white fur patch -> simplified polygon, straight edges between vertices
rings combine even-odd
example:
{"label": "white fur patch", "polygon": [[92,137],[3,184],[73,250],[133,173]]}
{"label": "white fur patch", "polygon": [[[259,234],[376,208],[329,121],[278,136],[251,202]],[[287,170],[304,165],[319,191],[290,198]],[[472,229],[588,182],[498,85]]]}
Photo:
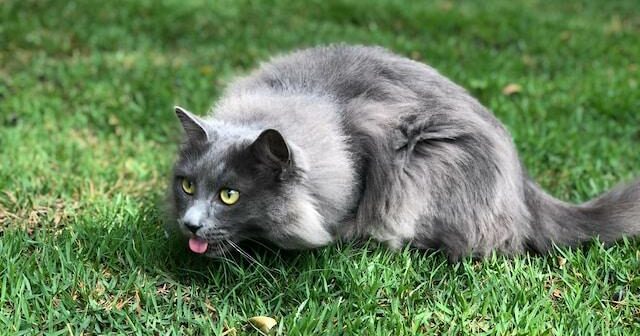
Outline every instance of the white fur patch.
{"label": "white fur patch", "polygon": [[324,246],[333,242],[333,238],[323,225],[323,218],[316,209],[312,201],[310,196],[304,193],[300,193],[294,204],[295,209],[295,213],[298,217],[298,222],[291,226],[290,233],[301,240],[298,244],[310,248]]}

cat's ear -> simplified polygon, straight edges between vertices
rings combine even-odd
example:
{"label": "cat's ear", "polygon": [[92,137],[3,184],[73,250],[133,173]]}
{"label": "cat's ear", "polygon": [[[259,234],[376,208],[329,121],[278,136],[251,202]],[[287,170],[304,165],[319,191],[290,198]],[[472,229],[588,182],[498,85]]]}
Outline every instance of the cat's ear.
{"label": "cat's ear", "polygon": [[273,129],[268,129],[263,131],[252,144],[251,147],[252,154],[261,162],[273,168],[277,168],[285,171],[291,164],[291,152],[286,142],[281,133]]}
{"label": "cat's ear", "polygon": [[185,109],[179,106],[175,106],[175,112],[182,125],[186,135],[189,141],[204,142],[208,140],[208,136],[205,126],[204,128],[205,123],[199,118]]}

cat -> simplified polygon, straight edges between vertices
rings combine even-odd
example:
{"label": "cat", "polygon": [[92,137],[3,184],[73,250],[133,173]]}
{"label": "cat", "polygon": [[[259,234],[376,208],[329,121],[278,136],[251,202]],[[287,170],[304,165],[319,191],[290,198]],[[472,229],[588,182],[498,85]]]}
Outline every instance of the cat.
{"label": "cat", "polygon": [[169,205],[172,221],[193,252],[215,257],[247,239],[265,239],[283,249],[306,249],[324,246],[337,241],[372,239],[396,249],[409,245],[414,248],[442,250],[452,262],[467,256],[481,258],[493,252],[509,255],[531,252],[543,253],[555,245],[574,246],[596,237],[605,243],[640,233],[640,182],[620,187],[582,205],[567,204],[548,195],[529,178],[518,157],[510,135],[497,118],[464,90],[427,65],[400,56],[380,47],[333,45],[301,50],[274,58],[249,75],[233,82],[204,119],[180,107],[174,108],[185,133],[169,188]]}

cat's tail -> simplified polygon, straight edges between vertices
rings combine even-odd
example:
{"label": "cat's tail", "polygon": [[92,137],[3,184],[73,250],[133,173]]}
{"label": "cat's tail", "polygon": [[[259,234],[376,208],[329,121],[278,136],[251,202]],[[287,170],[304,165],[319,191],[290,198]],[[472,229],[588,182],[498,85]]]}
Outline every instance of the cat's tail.
{"label": "cat's tail", "polygon": [[527,244],[529,248],[539,252],[547,251],[555,244],[561,246],[575,246],[597,237],[602,242],[611,243],[625,236],[634,236],[640,234],[640,180],[631,184],[620,186],[590,201],[580,205],[569,204],[558,200],[550,196],[543,191],[533,182],[527,181],[525,188],[527,204],[532,216],[532,231],[527,239]]}

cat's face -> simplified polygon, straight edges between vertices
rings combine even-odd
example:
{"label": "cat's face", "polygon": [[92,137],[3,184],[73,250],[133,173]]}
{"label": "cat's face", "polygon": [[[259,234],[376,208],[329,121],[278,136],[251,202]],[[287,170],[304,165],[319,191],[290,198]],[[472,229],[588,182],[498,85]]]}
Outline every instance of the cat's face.
{"label": "cat's face", "polygon": [[226,124],[208,123],[177,107],[176,111],[185,131],[185,140],[180,150],[170,187],[170,204],[178,229],[189,241],[189,247],[193,252],[212,256],[221,254],[242,240],[259,238],[269,240],[282,247],[289,248],[305,247],[306,237],[298,237],[296,228],[305,215],[299,213],[296,198],[301,192],[302,171],[296,166],[292,152],[280,133],[274,130],[252,130]]}

